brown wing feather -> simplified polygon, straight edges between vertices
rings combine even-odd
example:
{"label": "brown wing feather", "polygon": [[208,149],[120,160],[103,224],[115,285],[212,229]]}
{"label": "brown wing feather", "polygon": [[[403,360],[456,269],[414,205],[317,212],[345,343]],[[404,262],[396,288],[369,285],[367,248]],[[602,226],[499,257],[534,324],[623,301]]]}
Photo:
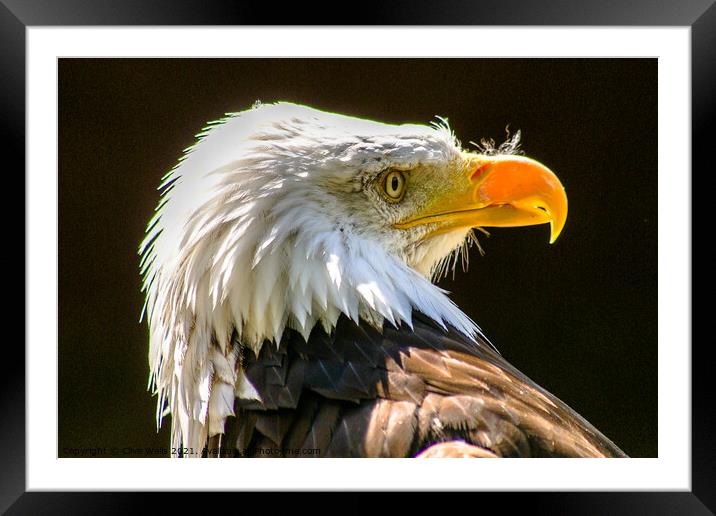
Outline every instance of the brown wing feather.
{"label": "brown wing feather", "polygon": [[397,329],[386,325],[382,333],[366,325],[359,326],[343,317],[330,336],[317,327],[307,342],[295,332],[287,332],[279,347],[266,343],[258,357],[248,353],[244,360],[246,375],[261,396],[261,402],[237,400],[237,418],[228,420],[222,455],[302,457],[393,457],[418,456],[506,457],[513,456],[624,457],[623,452],[564,403],[537,385],[502,358],[487,341],[472,342],[454,331],[446,332],[418,314],[413,329]]}

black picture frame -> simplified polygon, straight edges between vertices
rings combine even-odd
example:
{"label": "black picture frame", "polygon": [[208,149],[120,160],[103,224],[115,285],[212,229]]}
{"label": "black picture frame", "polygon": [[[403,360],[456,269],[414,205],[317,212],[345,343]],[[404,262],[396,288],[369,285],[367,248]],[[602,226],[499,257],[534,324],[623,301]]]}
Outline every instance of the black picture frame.
{"label": "black picture frame", "polygon": [[[363,2],[348,16],[340,16],[340,11],[319,5],[287,4],[278,9],[261,2],[186,0],[124,1],[110,0],[0,0],[0,68],[3,78],[0,84],[0,124],[5,157],[15,157],[15,167],[6,171],[19,177],[25,165],[25,77],[25,31],[30,26],[97,25],[322,25],[529,25],[687,26],[691,28],[692,112],[692,172],[699,169],[702,175],[712,172],[711,136],[716,118],[716,7],[713,0],[679,0],[569,1],[492,0],[481,2],[462,0],[431,2],[413,0],[381,3]],[[555,514],[713,514],[716,508],[716,441],[713,436],[716,407],[710,395],[711,362],[708,358],[708,339],[692,347],[692,488],[691,492],[480,493],[480,505],[489,500],[514,505],[527,503],[531,512]],[[15,514],[71,513],[104,513],[121,507],[124,512],[143,505],[134,493],[25,493],[25,353],[19,346],[5,346],[3,362],[15,364],[13,368],[6,367],[0,376],[4,422],[0,426],[3,455],[0,470],[0,510]],[[170,505],[184,503],[183,496],[161,501],[168,512]],[[367,507],[371,504],[362,498],[356,507]]]}

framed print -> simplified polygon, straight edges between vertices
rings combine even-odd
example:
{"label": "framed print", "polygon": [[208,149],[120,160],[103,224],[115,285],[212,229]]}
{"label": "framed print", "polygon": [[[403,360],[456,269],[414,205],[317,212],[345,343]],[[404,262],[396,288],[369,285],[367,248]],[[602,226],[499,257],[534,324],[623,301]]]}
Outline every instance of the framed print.
{"label": "framed print", "polygon": [[[175,2],[142,7],[110,2],[5,2],[1,5],[4,135],[26,173],[26,347],[7,376],[3,507],[11,512],[101,512],[132,493],[86,496],[66,491],[448,491],[515,492],[539,512],[616,513],[638,506],[655,514],[709,514],[716,504],[705,351],[691,340],[691,170],[705,165],[712,114],[716,9],[708,2],[622,5],[613,11],[592,3],[578,13],[557,4],[519,2],[425,4],[361,9],[350,24],[291,9],[269,15],[252,4]],[[447,460],[457,457],[513,457],[496,461]]]}

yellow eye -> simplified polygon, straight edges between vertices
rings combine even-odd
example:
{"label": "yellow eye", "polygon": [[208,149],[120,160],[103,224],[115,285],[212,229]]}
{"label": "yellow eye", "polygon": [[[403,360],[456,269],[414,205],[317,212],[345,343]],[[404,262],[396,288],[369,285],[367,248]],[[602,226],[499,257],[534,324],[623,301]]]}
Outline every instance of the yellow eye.
{"label": "yellow eye", "polygon": [[384,175],[383,187],[388,200],[395,202],[399,202],[403,197],[405,189],[405,178],[401,171],[393,170]]}

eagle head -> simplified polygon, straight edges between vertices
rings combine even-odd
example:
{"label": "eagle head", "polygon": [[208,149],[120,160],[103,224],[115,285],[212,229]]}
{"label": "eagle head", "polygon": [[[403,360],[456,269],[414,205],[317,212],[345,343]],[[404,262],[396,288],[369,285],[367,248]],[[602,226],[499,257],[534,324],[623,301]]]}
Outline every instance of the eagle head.
{"label": "eagle head", "polygon": [[180,418],[174,432],[176,444],[197,433],[203,437],[220,432],[226,416],[233,413],[233,398],[256,396],[249,382],[242,376],[240,342],[257,352],[266,342],[279,342],[286,327],[298,331],[306,338],[318,323],[329,333],[341,314],[379,328],[385,323],[411,326],[414,310],[444,326],[449,325],[469,336],[480,330],[430,280],[449,257],[468,242],[473,228],[517,226],[551,223],[551,242],[558,237],[567,216],[567,199],[557,176],[540,163],[513,153],[517,140],[502,148],[483,147],[472,153],[463,149],[446,123],[393,125],[325,112],[292,103],[260,104],[209,125],[161,184],[162,197],[140,249],[150,333],[150,383],[159,395],[158,421],[167,410]]}

